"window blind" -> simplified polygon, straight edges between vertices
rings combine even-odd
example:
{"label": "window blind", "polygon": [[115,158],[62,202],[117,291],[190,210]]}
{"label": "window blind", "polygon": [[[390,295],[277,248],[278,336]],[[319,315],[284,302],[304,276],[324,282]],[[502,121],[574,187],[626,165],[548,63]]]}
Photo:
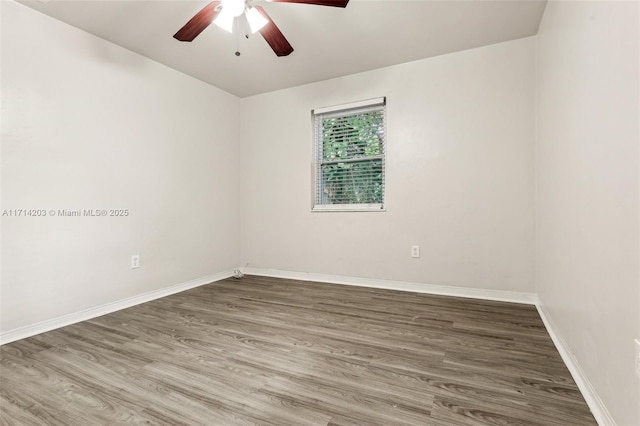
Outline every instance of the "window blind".
{"label": "window blind", "polygon": [[383,210],[385,193],[386,113],[386,102],[384,97],[373,100],[314,110],[315,132],[315,191],[314,210]]}

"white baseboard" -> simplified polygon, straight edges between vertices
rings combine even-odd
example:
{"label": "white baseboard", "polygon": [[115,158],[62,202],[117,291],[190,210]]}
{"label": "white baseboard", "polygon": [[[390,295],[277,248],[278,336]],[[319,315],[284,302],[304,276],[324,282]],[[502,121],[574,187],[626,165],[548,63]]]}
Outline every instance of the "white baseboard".
{"label": "white baseboard", "polygon": [[537,295],[532,293],[470,288],[398,281],[344,276],[279,270],[248,267],[243,270],[244,274],[251,275],[319,282],[357,286],[414,292],[441,295],[507,302],[536,305],[537,301]]}
{"label": "white baseboard", "polygon": [[103,315],[157,299],[217,281],[228,278],[233,276],[233,271],[231,270],[199,278],[139,295],[76,312],[15,329],[0,334],[0,345],[8,343],[62,327],[83,321]]}
{"label": "white baseboard", "polygon": [[550,317],[546,313],[539,301],[536,307],[543,322],[554,344],[577,386],[584,398],[599,426],[615,426],[616,424],[614,420],[596,391],[591,384],[583,370],[564,339],[556,332],[556,328]]}

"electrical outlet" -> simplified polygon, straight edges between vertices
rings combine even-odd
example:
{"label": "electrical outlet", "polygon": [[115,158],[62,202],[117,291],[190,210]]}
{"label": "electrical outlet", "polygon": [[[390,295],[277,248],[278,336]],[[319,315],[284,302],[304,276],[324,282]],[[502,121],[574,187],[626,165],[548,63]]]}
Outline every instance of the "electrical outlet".
{"label": "electrical outlet", "polygon": [[140,256],[138,255],[132,255],[131,258],[131,269],[135,269],[140,267]]}
{"label": "electrical outlet", "polygon": [[635,339],[635,371],[636,375],[640,378],[640,341],[639,339]]}
{"label": "electrical outlet", "polygon": [[415,245],[411,246],[411,257],[414,258],[419,258],[420,256],[420,246],[418,245]]}

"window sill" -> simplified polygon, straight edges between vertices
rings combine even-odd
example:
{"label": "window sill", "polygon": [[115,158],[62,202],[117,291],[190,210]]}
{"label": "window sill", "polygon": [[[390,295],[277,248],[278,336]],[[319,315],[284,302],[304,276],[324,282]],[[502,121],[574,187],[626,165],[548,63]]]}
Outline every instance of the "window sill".
{"label": "window sill", "polygon": [[386,211],[383,204],[344,204],[342,205],[314,205],[310,212],[382,212]]}

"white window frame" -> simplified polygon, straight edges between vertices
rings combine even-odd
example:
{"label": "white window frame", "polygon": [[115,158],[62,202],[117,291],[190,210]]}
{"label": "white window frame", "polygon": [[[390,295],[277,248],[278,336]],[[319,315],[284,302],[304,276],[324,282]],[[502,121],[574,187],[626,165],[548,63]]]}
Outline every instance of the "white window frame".
{"label": "white window frame", "polygon": [[[386,97],[380,97],[371,99],[328,107],[319,108],[312,110],[313,140],[312,179],[312,192],[311,212],[382,212],[386,211],[385,203],[386,199],[386,175],[387,133]],[[322,160],[323,156],[322,152],[323,146],[320,126],[322,121],[321,116],[326,116],[330,114],[347,115],[351,112],[355,113],[362,109],[382,107],[383,115],[384,136],[382,158],[382,182],[383,188],[382,203],[368,204],[364,203],[360,204],[317,204],[322,178]]]}

